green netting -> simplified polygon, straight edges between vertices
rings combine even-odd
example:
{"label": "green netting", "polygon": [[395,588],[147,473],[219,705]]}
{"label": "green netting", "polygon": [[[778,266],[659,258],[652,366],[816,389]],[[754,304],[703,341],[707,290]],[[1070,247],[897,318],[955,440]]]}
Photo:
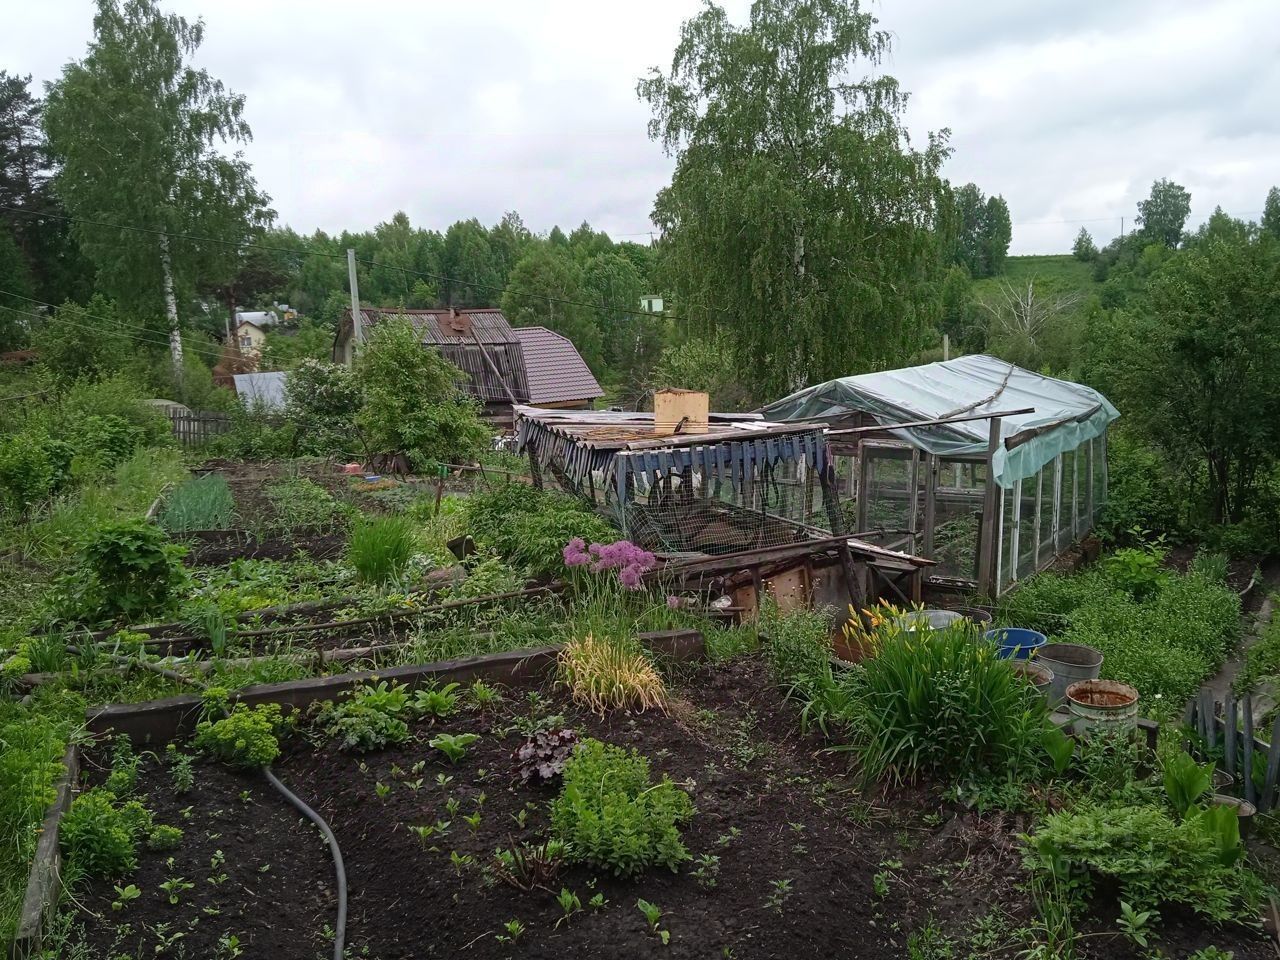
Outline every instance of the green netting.
{"label": "green netting", "polygon": [[[771,421],[816,420],[863,412],[884,424],[1029,408],[1035,412],[1001,419],[1001,439],[1007,439],[1030,430],[1044,431],[1010,450],[1002,444],[993,458],[994,474],[999,485],[1010,490],[1023,478],[1032,477],[1057,456],[1105,434],[1108,424],[1120,414],[1102,394],[1086,386],[1037,374],[990,356],[976,355],[925,365],[838,379],[804,389],[764,407],[762,413]],[[985,454],[989,437],[989,420],[983,419],[958,424],[891,430],[893,435],[927,452],[945,455]]]}

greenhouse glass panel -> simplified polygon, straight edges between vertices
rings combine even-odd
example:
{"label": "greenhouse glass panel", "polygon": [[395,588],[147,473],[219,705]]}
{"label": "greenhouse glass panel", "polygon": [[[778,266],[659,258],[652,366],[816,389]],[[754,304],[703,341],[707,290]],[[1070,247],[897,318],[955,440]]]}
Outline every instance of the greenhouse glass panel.
{"label": "greenhouse glass panel", "polygon": [[1093,474],[1093,507],[1094,515],[1093,520],[1095,524],[1101,520],[1107,497],[1107,440],[1105,434],[1093,440],[1095,470]]}
{"label": "greenhouse glass panel", "polygon": [[1037,557],[1037,569],[1048,563],[1055,555],[1054,537],[1055,507],[1055,496],[1059,465],[1056,459],[1044,467],[1041,473],[1041,481],[1039,485],[1039,539]]}
{"label": "greenhouse glass panel", "polygon": [[937,563],[934,573],[940,576],[976,580],[978,545],[985,494],[985,464],[970,460],[940,459],[938,473],[940,481],[935,491],[933,550],[932,557]]}
{"label": "greenhouse glass panel", "polygon": [[1039,475],[1025,478],[1020,483],[1020,500],[1018,528],[1018,548],[1017,579],[1024,579],[1034,573],[1037,567],[1036,559],[1038,538],[1036,522],[1037,491],[1040,479]]}
{"label": "greenhouse glass panel", "polygon": [[1073,509],[1075,489],[1075,451],[1064,451],[1060,456],[1060,492],[1057,528],[1057,545],[1059,551],[1066,548],[1073,540]]}
{"label": "greenhouse glass panel", "polygon": [[863,445],[866,474],[866,508],[864,530],[882,532],[882,542],[888,546],[910,549],[914,531],[919,530],[921,509],[919,457],[917,451],[903,445]]}

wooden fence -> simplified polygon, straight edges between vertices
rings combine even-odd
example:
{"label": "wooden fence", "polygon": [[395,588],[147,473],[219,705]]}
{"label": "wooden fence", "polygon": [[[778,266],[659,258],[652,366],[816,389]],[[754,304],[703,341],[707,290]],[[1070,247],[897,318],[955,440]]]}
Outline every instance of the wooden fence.
{"label": "wooden fence", "polygon": [[176,407],[170,407],[165,411],[171,425],[172,433],[182,446],[187,448],[201,446],[215,437],[229,432],[233,425],[232,416],[227,413],[212,411],[190,411]]}
{"label": "wooden fence", "polygon": [[1212,691],[1203,687],[1198,696],[1189,703],[1184,714],[1184,721],[1195,733],[1199,741],[1192,750],[1202,760],[1217,760],[1220,769],[1235,778],[1238,793],[1261,813],[1271,810],[1276,804],[1277,775],[1280,771],[1280,715],[1272,724],[1270,744],[1255,737],[1252,695],[1246,693],[1241,699],[1228,692],[1225,701],[1217,701]]}

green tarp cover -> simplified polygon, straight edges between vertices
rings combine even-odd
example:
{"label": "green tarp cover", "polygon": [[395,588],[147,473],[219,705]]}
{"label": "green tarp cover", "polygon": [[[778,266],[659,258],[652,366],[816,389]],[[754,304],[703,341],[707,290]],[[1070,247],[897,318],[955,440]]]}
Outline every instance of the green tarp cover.
{"label": "green tarp cover", "polygon": [[[770,421],[834,419],[853,412],[864,412],[883,425],[1034,407],[1034,412],[1001,419],[1001,441],[1031,429],[1054,426],[1010,450],[1002,443],[994,457],[994,474],[1001,488],[1012,488],[1017,481],[1035,474],[1058,455],[1105,433],[1108,425],[1120,413],[1100,392],[1080,384],[1044,376],[987,355],[973,355],[936,363],[833,380],[807,388],[765,406],[761,412]],[[945,455],[986,454],[991,421],[982,419],[949,425],[891,430],[893,435],[927,452]]]}

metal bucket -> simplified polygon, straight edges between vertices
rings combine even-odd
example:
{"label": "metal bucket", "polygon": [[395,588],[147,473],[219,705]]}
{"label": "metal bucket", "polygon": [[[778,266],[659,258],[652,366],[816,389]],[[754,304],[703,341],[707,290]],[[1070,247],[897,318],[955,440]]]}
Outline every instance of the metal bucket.
{"label": "metal bucket", "polygon": [[1077,732],[1130,733],[1135,729],[1138,711],[1139,693],[1133,686],[1113,681],[1093,679],[1074,682],[1066,688],[1066,697],[1071,715],[1076,718]]}
{"label": "metal bucket", "polygon": [[1257,811],[1255,805],[1243,799],[1224,794],[1214,793],[1209,797],[1209,803],[1218,806],[1225,806],[1234,808],[1238,816],[1241,839],[1248,839],[1252,834]]}
{"label": "metal bucket", "polygon": [[1085,645],[1061,643],[1049,643],[1039,649],[1036,659],[1053,671],[1054,680],[1049,693],[1050,707],[1057,707],[1063,702],[1066,688],[1076,681],[1098,679],[1103,659],[1102,652]]}
{"label": "metal bucket", "polygon": [[1046,666],[1034,660],[1010,660],[1010,665],[1014,672],[1033,685],[1041,696],[1047,696],[1055,679],[1053,671]]}

